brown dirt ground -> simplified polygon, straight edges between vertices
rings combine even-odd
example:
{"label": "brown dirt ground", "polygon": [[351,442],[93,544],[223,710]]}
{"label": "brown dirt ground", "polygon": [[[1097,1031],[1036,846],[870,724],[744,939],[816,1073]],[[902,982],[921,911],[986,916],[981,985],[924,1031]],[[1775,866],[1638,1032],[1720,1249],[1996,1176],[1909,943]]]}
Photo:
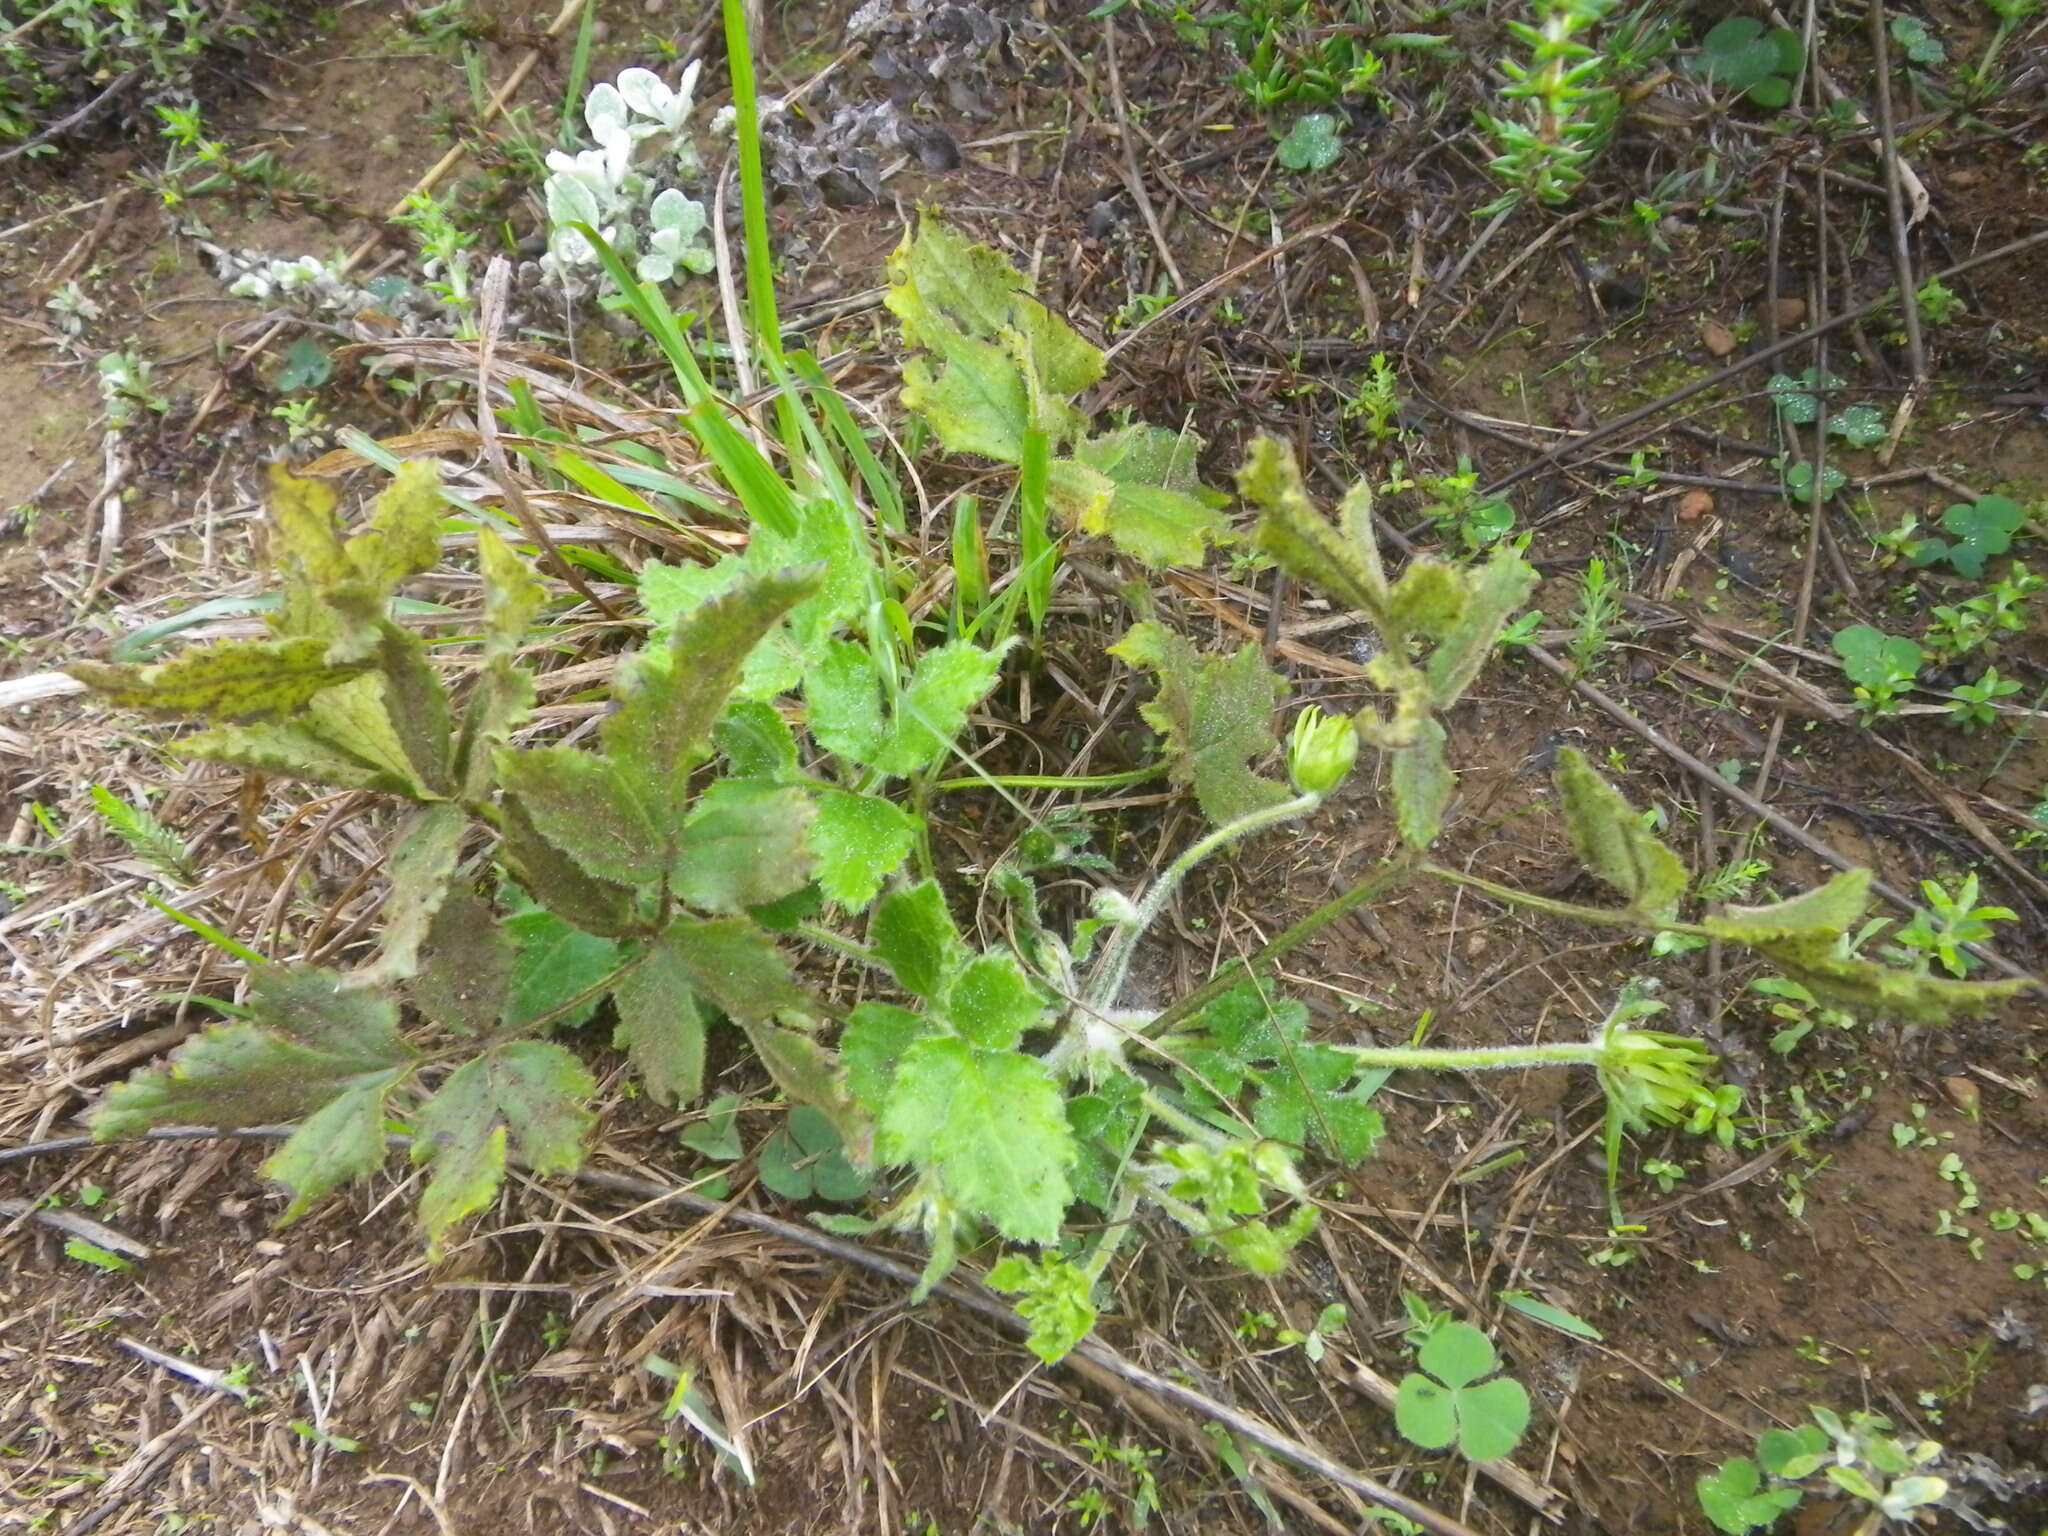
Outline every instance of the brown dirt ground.
{"label": "brown dirt ground", "polygon": [[[1112,1528],[1132,1527],[1136,1478],[1101,1448],[1154,1449],[1168,1531],[1255,1531],[1265,1521],[1185,1414],[1032,1359],[974,1319],[766,1234],[650,1212],[589,1188],[527,1182],[438,1267],[420,1254],[403,1168],[278,1234],[255,1146],[189,1142],[0,1165],[0,1195],[65,1202],[149,1247],[135,1268],[100,1274],[32,1221],[0,1235],[0,1530],[897,1532],[1082,1529],[1082,1493],[1108,1490]],[[1821,1027],[1787,1063],[1730,957],[1673,958],[1429,889],[1347,919],[1289,962],[1286,979],[1333,1035],[1404,1038],[1425,1009],[1440,1041],[1520,1041],[1587,1029],[1622,981],[1649,968],[1749,1087],[1754,1143],[1731,1150],[1676,1137],[1640,1149],[1686,1166],[1671,1192],[1627,1176],[1632,1242],[1609,1234],[1591,1086],[1556,1075],[1392,1083],[1382,1156],[1323,1176],[1324,1232],[1283,1281],[1248,1282],[1161,1230],[1128,1261],[1105,1339],[1487,1532],[1545,1527],[1463,1464],[1416,1454],[1353,1382],[1353,1363],[1400,1375],[1403,1290],[1485,1322],[1540,1405],[1518,1463],[1565,1498],[1565,1531],[1702,1531],[1692,1479],[1813,1402],[1870,1409],[2011,1469],[2048,1462],[2026,1390],[2048,1378],[2048,1290],[2011,1272],[2044,1254],[1982,1213],[2048,1209],[2039,1004],[1955,1032]],[[786,275],[799,304],[871,287],[907,210],[926,197],[1030,264],[1063,312],[1097,329],[1165,266],[1130,189],[1129,148],[1186,290],[1267,248],[1236,210],[1264,203],[1288,230],[1338,223],[1124,347],[1103,399],[1210,433],[1219,480],[1256,427],[1313,438],[1328,492],[1403,455],[1412,470],[1508,472],[1541,429],[1605,420],[1710,368],[1700,323],[1757,324],[1767,288],[1755,227],[1684,221],[1666,253],[1597,220],[1496,279],[1544,226],[1512,223],[1457,290],[1416,309],[1409,273],[1441,270],[1472,237],[1480,181],[1436,120],[1370,120],[1371,176],[1306,184],[1283,176],[1214,65],[1129,11],[1119,22],[1127,139],[1077,4],[1060,4],[988,121],[950,124],[971,147],[960,172],[890,181],[891,205],[785,215],[812,253]],[[15,677],[39,672],[205,595],[256,588],[255,471],[278,447],[263,364],[229,370],[264,318],[221,292],[176,220],[131,189],[113,219],[57,219],[0,252],[0,506],[28,505],[0,551],[0,615]],[[57,698],[0,719],[9,844],[39,843],[32,801],[74,829],[68,857],[14,856],[20,921],[1,915],[0,1132],[8,1143],[70,1133],[98,1090],[195,1027],[177,999],[226,989],[227,971],[134,899],[142,869],[84,811],[87,785],[160,787],[159,817],[245,862],[249,826],[280,836],[288,806],[247,807],[231,778],[172,774],[121,724]],[[1629,493],[1596,474],[1539,476],[1514,492],[1545,572],[1545,630],[1567,630],[1573,574],[1594,553],[1626,568],[1636,624],[1596,677],[1692,752],[1757,768],[1782,697],[1738,659],[1793,623],[1807,524],[1777,498],[1718,488],[1708,513],[1682,513],[1677,483]],[[239,149],[267,142],[312,184],[304,200],[208,200],[211,237],[287,253],[347,249],[439,153],[467,98],[451,55],[404,42],[385,7],[355,5],[325,34],[221,87],[208,124]],[[1454,722],[1464,783],[1444,862],[1589,900],[1548,801],[1544,766],[1561,743],[1610,761],[1708,865],[1756,852],[1788,890],[1825,870],[1766,837],[1530,662],[1504,663]],[[2042,412],[1995,398],[2037,389],[2048,358],[2048,251],[1973,274],[1964,318],[1936,340],[1943,382],[1900,459],[1981,490],[2048,491]],[[1897,884],[1987,864],[1987,895],[2022,910],[2006,952],[2038,964],[2041,902],[1851,721],[1788,715],[1769,798],[1785,814]],[[1389,844],[1377,796],[1360,786],[1308,838],[1256,846],[1189,891],[1150,977],[1166,993],[1323,901]],[[1921,255],[1930,267],[2043,227],[2048,207],[2020,127],[1928,155],[1937,211]],[[92,349],[131,344],[158,361],[171,412],[123,448],[119,537],[100,568],[105,459],[89,360],[63,350],[42,303],[57,273],[76,274],[103,308]],[[1029,696],[999,700],[1055,751],[1105,715],[1118,721],[1092,771],[1143,760],[1133,682],[1104,673],[1112,617],[1075,601]],[[1827,524],[1859,588],[1818,567],[1816,631],[1966,596],[1962,582],[1875,569],[1864,534],[1954,499],[1928,480],[1886,484]],[[382,827],[356,819],[292,877],[227,888],[215,919],[235,932],[309,935],[337,891],[365,921]],[[2038,732],[1963,739],[1934,719],[1887,731],[2007,835],[2048,776]],[[1667,431],[1642,440],[1669,473],[1768,480],[1742,448],[1772,431],[1752,374],[1683,415],[1719,441]],[[591,1029],[582,1042],[608,1071],[597,1166],[675,1184],[695,1172]],[[761,1483],[747,1490],[670,1422],[648,1356],[694,1360],[725,1423],[745,1427]],[[117,191],[155,149],[111,136],[0,194],[0,222]],[[1376,446],[1330,405],[1382,348],[1451,415],[1421,405],[1408,443]],[[1300,695],[1360,703],[1352,634],[1295,601],[1274,622]],[[1269,577],[1211,571],[1160,595],[1216,644],[1266,632]],[[1100,806],[1103,849],[1131,876],[1186,834],[1192,813],[1140,792]],[[1353,1530],[1362,1509],[1305,1473],[1254,1461],[1293,1529]],[[1883,283],[1884,218],[1838,187],[1831,263],[1850,241],[1858,296]],[[600,72],[704,29],[608,3]],[[496,82],[556,9],[504,0],[472,42]],[[963,866],[987,863],[1019,830],[1006,810],[968,808],[939,830]],[[1616,148],[1616,186],[1680,165],[1693,139],[1650,126]],[[1529,1290],[1596,1323],[1603,1343],[1570,1341],[1499,1308],[1502,1290]],[[1876,322],[1836,339],[1832,367],[1896,382],[1899,357]],[[323,402],[335,421],[394,431],[403,418],[345,370]],[[1352,1321],[1318,1366],[1274,1337],[1334,1300]],[[1811,201],[1791,202],[1780,286],[1804,294],[1815,265]],[[1970,1238],[1934,1235],[1951,1154],[1977,1183]],[[832,23],[792,13],[763,52],[814,59]],[[2038,687],[2048,660],[2038,630],[2010,641],[1998,663]],[[137,1357],[124,1340],[224,1373],[248,1401]],[[815,338],[821,356],[886,339],[873,311]],[[545,123],[567,60],[551,49],[521,97]],[[1602,310],[1603,270],[1644,286],[1640,312]],[[1819,643],[1805,674],[1839,704],[1848,691]],[[1773,169],[1756,163],[1735,196],[1767,202]],[[224,380],[223,407],[193,432],[193,405]],[[2048,1515],[2040,1495],[2004,1513],[2029,1530]],[[880,395],[886,370],[861,361],[846,380]],[[733,1060],[720,1089],[761,1086]]]}

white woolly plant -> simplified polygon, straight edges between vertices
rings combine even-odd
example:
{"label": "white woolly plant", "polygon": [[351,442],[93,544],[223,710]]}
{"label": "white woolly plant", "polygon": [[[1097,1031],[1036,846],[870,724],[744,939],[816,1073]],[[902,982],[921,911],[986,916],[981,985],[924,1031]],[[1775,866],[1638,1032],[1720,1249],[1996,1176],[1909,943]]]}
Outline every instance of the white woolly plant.
{"label": "white woolly plant", "polygon": [[701,64],[692,61],[673,90],[652,70],[634,67],[592,88],[584,106],[584,121],[597,147],[575,154],[550,152],[544,198],[550,226],[549,248],[541,265],[550,277],[572,290],[592,288],[602,275],[595,250],[573,224],[586,224],[634,266],[640,280],[664,284],[680,273],[708,273],[715,261],[704,237],[708,222],[705,207],[674,183],[698,179],[703,167],[695,144],[685,131]]}

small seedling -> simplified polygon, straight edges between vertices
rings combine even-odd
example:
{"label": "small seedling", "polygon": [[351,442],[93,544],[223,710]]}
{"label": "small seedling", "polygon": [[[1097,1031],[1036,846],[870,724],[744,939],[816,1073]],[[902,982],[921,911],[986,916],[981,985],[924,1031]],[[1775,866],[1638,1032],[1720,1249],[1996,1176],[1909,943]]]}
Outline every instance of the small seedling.
{"label": "small seedling", "polygon": [[1956,686],[1951,697],[1951,717],[1966,734],[1994,723],[1996,716],[1996,701],[2020,692],[2022,686],[2017,681],[2001,678],[1996,667],[1988,667],[1976,683]]}
{"label": "small seedling", "polygon": [[1404,1437],[1424,1450],[1442,1450],[1454,1444],[1473,1462],[1505,1458],[1519,1442],[1531,1416],[1528,1394],[1517,1380],[1495,1374],[1499,1363],[1493,1345],[1478,1328],[1452,1320],[1435,1329],[1416,1354],[1421,1371],[1408,1373],[1400,1383],[1395,1408],[1396,1425]]}
{"label": "small seedling", "polygon": [[1945,560],[1956,573],[1974,579],[1983,577],[1986,559],[2006,553],[2026,517],[2024,509],[2006,496],[1992,495],[1971,503],[1957,503],[1944,510],[1940,524],[1951,538],[1929,537],[1918,540],[1908,554],[1913,563],[1924,568]]}
{"label": "small seedling", "polygon": [[1752,104],[1776,111],[1791,102],[1793,81],[1802,66],[1803,50],[1799,35],[1787,27],[1767,28],[1761,20],[1746,16],[1725,18],[1706,34],[1694,66],[1717,85],[1741,92]]}
{"label": "small seedling", "polygon": [[762,1184],[787,1199],[800,1200],[816,1197],[840,1203],[857,1200],[867,1192],[871,1181],[846,1160],[840,1136],[823,1114],[806,1104],[792,1108],[785,1125],[771,1134],[760,1150],[757,1167]]}
{"label": "small seedling", "polygon": [[1898,713],[1900,699],[1909,692],[1926,657],[1917,643],[1906,637],[1888,636],[1868,624],[1845,628],[1834,636],[1833,649],[1842,660],[1845,673],[1854,687],[1854,695],[1866,725],[1877,716]]}
{"label": "small seedling", "polygon": [[1317,112],[1307,114],[1297,120],[1275,151],[1282,166],[1297,173],[1315,173],[1329,168],[1342,155],[1343,143],[1338,120],[1330,113]]}
{"label": "small seedling", "polygon": [[1967,875],[1953,897],[1937,880],[1923,880],[1919,886],[1928,906],[1917,910],[1912,919],[1892,936],[1895,942],[1917,957],[1916,967],[1924,974],[1934,961],[1952,976],[1962,978],[1979,963],[1964,951],[1967,945],[1982,943],[1992,937],[1994,922],[2016,920],[2017,914],[2006,906],[1978,906],[1979,878],[1974,871]]}

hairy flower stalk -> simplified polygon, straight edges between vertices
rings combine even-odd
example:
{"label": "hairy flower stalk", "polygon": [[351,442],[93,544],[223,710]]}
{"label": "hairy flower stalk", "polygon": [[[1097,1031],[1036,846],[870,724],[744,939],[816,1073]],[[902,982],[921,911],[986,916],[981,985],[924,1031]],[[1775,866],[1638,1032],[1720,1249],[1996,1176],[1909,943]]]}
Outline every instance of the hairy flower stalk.
{"label": "hairy flower stalk", "polygon": [[1596,1069],[1604,1092],[1628,1125],[1638,1128],[1686,1124],[1702,1106],[1714,1102],[1707,1083],[1715,1060],[1703,1045],[1676,1035],[1612,1025],[1592,1040],[1519,1046],[1484,1047],[1336,1046],[1366,1065],[1384,1068],[1468,1072],[1514,1070],[1546,1066],[1590,1066]]}

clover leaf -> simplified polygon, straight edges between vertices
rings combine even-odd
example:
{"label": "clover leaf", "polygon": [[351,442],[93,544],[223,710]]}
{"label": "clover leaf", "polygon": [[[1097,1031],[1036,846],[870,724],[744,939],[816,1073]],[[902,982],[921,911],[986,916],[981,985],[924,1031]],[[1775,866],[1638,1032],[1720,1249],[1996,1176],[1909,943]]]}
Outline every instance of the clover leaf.
{"label": "clover leaf", "polygon": [[1421,1372],[1409,1372],[1400,1383],[1395,1404],[1396,1425],[1405,1438],[1423,1449],[1438,1450],[1454,1444],[1471,1461],[1487,1461],[1507,1456],[1520,1440],[1530,1418],[1530,1399],[1520,1383],[1505,1376],[1483,1381],[1499,1367],[1495,1350],[1482,1331],[1462,1322],[1447,1321],[1435,1330],[1417,1352]]}
{"label": "clover leaf", "polygon": [[847,1161],[839,1134],[821,1112],[805,1104],[792,1108],[787,1121],[762,1144],[756,1166],[762,1183],[787,1199],[806,1199],[813,1195],[836,1202],[854,1201],[866,1193],[870,1180]]}
{"label": "clover leaf", "polygon": [[1734,1457],[1711,1474],[1698,1477],[1695,1489],[1702,1509],[1719,1530],[1731,1536],[1746,1536],[1747,1532],[1769,1525],[1802,1501],[1800,1488],[1764,1489],[1758,1465],[1748,1457]]}
{"label": "clover leaf", "polygon": [[1339,158],[1343,147],[1337,120],[1332,114],[1318,112],[1307,114],[1296,121],[1278,147],[1277,154],[1282,166],[1298,172],[1311,173],[1326,169]]}
{"label": "clover leaf", "polygon": [[1792,81],[1801,67],[1803,48],[1798,34],[1787,28],[1766,29],[1762,22],[1752,17],[1729,17],[1718,24],[1705,36],[1695,68],[1706,74],[1711,81],[1743,92],[1754,105],[1779,110],[1791,101]]}
{"label": "clover leaf", "polygon": [[2013,537],[2025,519],[2024,509],[2009,498],[1995,494],[1972,503],[1951,505],[1942,515],[1942,527],[1953,536],[1953,542],[1936,537],[1917,540],[1909,553],[1914,564],[1924,568],[1944,559],[1957,573],[1973,579],[1981,578],[1987,558],[2008,552]]}
{"label": "clover leaf", "polygon": [[1852,683],[1874,687],[1902,678],[1910,679],[1917,674],[1925,659],[1921,647],[1910,638],[1889,636],[1869,625],[1854,625],[1841,630],[1834,636],[1833,649],[1842,660],[1845,673]]}

